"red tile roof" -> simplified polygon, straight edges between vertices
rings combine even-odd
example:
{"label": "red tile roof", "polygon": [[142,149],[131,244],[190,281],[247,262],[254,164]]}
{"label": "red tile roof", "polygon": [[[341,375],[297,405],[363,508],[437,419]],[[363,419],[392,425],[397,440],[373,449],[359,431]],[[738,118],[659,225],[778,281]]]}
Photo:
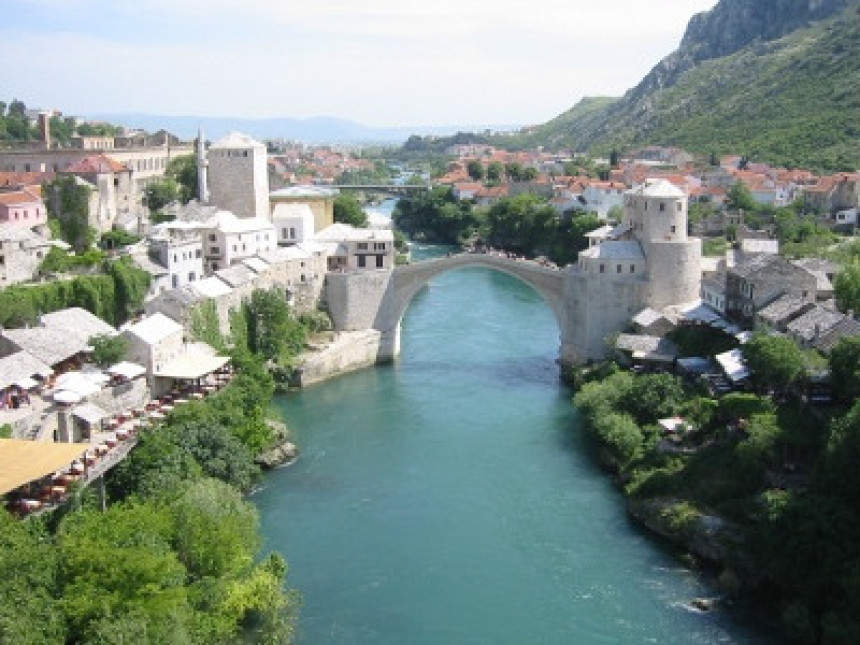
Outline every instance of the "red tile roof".
{"label": "red tile roof", "polygon": [[125,165],[103,154],[100,155],[88,156],[69,165],[63,172],[77,174],[104,174],[118,172],[128,172],[129,170]]}

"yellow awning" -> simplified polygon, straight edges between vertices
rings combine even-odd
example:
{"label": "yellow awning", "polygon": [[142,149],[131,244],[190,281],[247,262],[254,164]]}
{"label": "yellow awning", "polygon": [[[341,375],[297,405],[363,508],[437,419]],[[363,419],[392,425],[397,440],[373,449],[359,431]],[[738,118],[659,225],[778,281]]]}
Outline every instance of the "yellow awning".
{"label": "yellow awning", "polygon": [[68,466],[89,448],[91,444],[77,443],[59,443],[44,441],[33,441],[13,439],[0,439],[0,494],[4,494],[29,482],[40,479]]}

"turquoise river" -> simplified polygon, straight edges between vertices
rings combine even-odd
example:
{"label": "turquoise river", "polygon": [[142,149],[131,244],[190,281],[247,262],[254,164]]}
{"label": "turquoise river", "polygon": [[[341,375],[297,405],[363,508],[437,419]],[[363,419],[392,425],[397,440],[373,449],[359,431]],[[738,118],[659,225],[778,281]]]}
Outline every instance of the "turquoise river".
{"label": "turquoise river", "polygon": [[684,570],[673,556],[627,518],[620,495],[591,459],[569,391],[559,383],[557,366],[558,332],[552,313],[535,292],[507,275],[482,269],[465,269],[441,275],[418,295],[403,320],[402,357],[392,365],[363,370],[280,398],[278,402],[302,451],[297,463],[271,473],[253,499],[260,511],[266,547],[283,551],[290,564],[289,583],[302,593],[298,642],[302,645],[345,644],[392,645],[445,644],[763,643],[757,633],[721,610],[703,615],[685,605],[694,597],[715,595],[703,580]]}

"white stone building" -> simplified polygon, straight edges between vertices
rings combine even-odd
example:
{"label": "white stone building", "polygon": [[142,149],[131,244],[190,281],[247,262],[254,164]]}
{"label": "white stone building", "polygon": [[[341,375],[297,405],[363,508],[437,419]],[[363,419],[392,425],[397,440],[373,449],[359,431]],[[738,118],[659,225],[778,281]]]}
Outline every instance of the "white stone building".
{"label": "white stone building", "polygon": [[183,352],[184,328],[177,322],[160,313],[156,313],[124,329],[121,334],[128,340],[128,347],[126,353],[127,360],[143,365],[147,370],[147,374],[151,377],[166,364],[179,356]]}
{"label": "white stone building", "polygon": [[272,213],[272,221],[277,233],[277,244],[285,247],[312,240],[315,232],[314,223],[314,215],[309,205],[302,203],[275,203]]}
{"label": "white stone building", "polygon": [[208,155],[209,204],[231,212],[241,219],[250,218],[259,218],[270,219],[269,202],[269,186],[266,150],[264,145],[248,136],[238,133],[232,133],[209,146]]}
{"label": "white stone building", "polygon": [[230,266],[247,258],[253,257],[274,249],[277,245],[277,235],[274,227],[270,221],[258,217],[240,218],[227,211],[217,211],[203,226],[203,252],[206,272],[216,271]]}
{"label": "white stone building", "polygon": [[14,224],[5,223],[0,225],[0,288],[34,279],[38,268],[50,249],[51,243],[45,236],[38,234],[27,228],[22,228]]}
{"label": "white stone building", "polygon": [[202,232],[202,224],[191,222],[172,221],[156,226],[148,239],[149,251],[149,258],[166,269],[167,273],[166,283],[169,287],[174,289],[200,280],[204,275]]}
{"label": "white stone building", "polygon": [[389,270],[393,268],[395,253],[393,232],[389,230],[356,228],[344,223],[336,223],[316,233],[314,241],[327,247],[328,263],[328,270],[345,272],[370,269],[384,269]]}

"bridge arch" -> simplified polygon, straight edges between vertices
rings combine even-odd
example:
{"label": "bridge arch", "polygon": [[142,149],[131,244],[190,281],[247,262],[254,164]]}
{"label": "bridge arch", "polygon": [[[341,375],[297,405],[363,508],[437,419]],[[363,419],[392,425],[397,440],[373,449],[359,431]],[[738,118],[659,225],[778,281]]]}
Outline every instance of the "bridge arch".
{"label": "bridge arch", "polygon": [[549,306],[555,316],[563,344],[567,325],[567,319],[564,295],[564,274],[562,270],[542,266],[534,261],[518,260],[492,254],[462,253],[446,257],[427,260],[395,268],[374,325],[383,335],[383,345],[387,347],[384,352],[396,357],[400,350],[400,327],[402,319],[415,296],[434,276],[456,269],[475,266],[496,270],[512,276],[534,289]]}

